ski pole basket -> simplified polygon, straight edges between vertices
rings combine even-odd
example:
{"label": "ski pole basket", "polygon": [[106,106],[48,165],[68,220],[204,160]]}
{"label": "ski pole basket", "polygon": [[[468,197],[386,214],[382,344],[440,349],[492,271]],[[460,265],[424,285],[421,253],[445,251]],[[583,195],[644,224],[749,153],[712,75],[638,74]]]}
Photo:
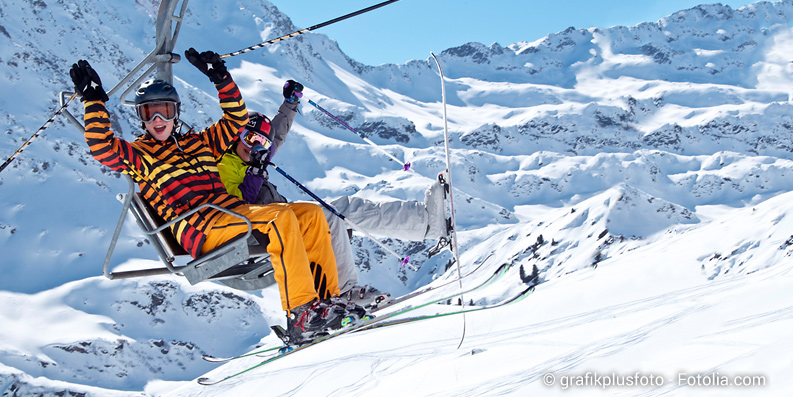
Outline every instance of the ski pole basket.
{"label": "ski pole basket", "polygon": [[[169,222],[165,222],[142,197],[140,193],[135,191],[135,185],[131,178],[125,175],[129,185],[129,193],[117,195],[123,205],[122,212],[105,259],[103,270],[105,276],[110,279],[120,279],[165,274],[181,274],[193,285],[205,281],[217,281],[235,289],[246,290],[259,290],[275,283],[273,269],[266,248],[268,241],[259,241],[252,236],[252,226],[249,220],[244,216],[213,204],[205,204],[190,211]],[[194,259],[180,246],[170,230],[170,226],[188,217],[197,211],[206,207],[210,207],[242,219],[248,226],[247,232],[232,239],[200,257]],[[111,272],[109,266],[110,260],[128,212],[132,212],[137,224],[155,248],[165,267]],[[174,265],[178,261],[189,261],[184,265]]]}

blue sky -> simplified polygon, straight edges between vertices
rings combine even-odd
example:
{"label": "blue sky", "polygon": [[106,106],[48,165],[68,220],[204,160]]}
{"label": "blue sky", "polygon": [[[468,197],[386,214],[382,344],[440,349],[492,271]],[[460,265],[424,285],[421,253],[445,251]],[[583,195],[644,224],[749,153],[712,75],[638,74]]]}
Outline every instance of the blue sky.
{"label": "blue sky", "polygon": [[[701,4],[711,4],[717,1],[686,0],[557,0],[400,0],[386,6],[314,31],[334,39],[348,56],[367,65],[378,65],[384,63],[404,63],[412,59],[427,59],[431,50],[435,53],[473,41],[487,45],[497,42],[504,46],[521,41],[534,41],[548,34],[560,31],[572,26],[579,28],[599,27],[606,28],[617,25],[632,26],[645,21],[653,22],[672,13]],[[316,0],[268,0],[290,17],[297,28],[305,28],[382,2],[384,0],[348,0],[338,1]],[[751,0],[732,0],[719,2],[735,8],[755,2]]]}

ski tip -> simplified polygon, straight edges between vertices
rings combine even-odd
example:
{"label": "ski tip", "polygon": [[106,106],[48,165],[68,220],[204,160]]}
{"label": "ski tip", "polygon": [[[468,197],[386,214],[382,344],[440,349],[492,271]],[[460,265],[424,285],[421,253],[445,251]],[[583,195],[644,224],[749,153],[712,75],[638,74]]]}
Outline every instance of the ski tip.
{"label": "ski tip", "polygon": [[218,382],[212,382],[209,378],[205,377],[202,377],[197,379],[198,384],[206,386],[212,385]]}
{"label": "ski tip", "polygon": [[407,162],[409,163],[405,163],[403,167],[403,171],[408,171],[410,169],[411,165],[411,163]]}

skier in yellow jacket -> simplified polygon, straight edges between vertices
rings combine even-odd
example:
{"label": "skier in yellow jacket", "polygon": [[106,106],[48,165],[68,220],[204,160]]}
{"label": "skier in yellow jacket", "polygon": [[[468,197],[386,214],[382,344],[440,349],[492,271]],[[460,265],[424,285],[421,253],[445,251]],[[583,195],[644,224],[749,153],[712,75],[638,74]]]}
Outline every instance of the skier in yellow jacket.
{"label": "skier in yellow jacket", "polygon": [[[109,115],[104,105],[108,99],[97,74],[84,59],[72,66],[70,75],[85,107],[85,137],[94,158],[107,167],[130,175],[139,185],[141,194],[166,222],[202,204],[212,203],[248,217],[256,231],[269,237],[267,249],[270,254],[280,292],[282,306],[288,314],[287,325],[292,338],[299,341],[308,335],[340,327],[343,319],[352,315],[360,317],[365,313],[328,299],[339,292],[336,266],[326,220],[320,207],[309,203],[294,204],[250,205],[227,193],[217,171],[217,162],[248,121],[247,110],[239,90],[218,54],[210,51],[199,53],[192,47],[184,53],[188,61],[209,77],[216,86],[223,114],[219,121],[198,133],[180,133],[180,98],[172,85],[162,80],[148,80],[141,84],[135,95],[135,108],[146,133],[131,143],[117,137],[110,129]],[[194,257],[198,257],[234,237],[247,231],[247,225],[236,217],[207,207],[171,227],[181,245]]]}

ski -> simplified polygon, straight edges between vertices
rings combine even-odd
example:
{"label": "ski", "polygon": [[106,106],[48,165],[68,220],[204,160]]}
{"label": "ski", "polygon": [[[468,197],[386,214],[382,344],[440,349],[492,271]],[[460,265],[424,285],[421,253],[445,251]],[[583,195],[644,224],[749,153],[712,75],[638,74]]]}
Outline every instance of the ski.
{"label": "ski", "polygon": [[454,255],[458,265],[458,276],[459,274],[459,257],[458,244],[456,231],[456,223],[452,184],[450,144],[448,129],[448,124],[446,110],[446,93],[443,72],[437,57],[431,52],[431,55],[436,62],[441,80],[444,128],[444,139],[446,168],[438,176],[438,180],[444,187],[445,198],[450,216],[447,219],[447,227],[450,239],[451,249]]}
{"label": "ski", "polygon": [[[444,198],[448,200],[447,205],[450,216],[447,221],[447,228],[450,239],[450,248],[454,256],[457,268],[458,278],[460,278],[460,255],[458,246],[457,229],[456,219],[453,195],[453,190],[451,166],[450,141],[448,129],[448,117],[447,119],[445,80],[442,68],[439,61],[433,52],[430,53],[437,66],[441,82],[442,106],[443,111],[444,133],[444,139],[446,168],[438,176],[438,181],[444,186]],[[465,337],[466,327],[465,315],[463,313],[462,334],[458,348],[462,345]],[[464,303],[464,298],[461,292],[460,297]],[[462,283],[459,288],[462,290]]]}
{"label": "ski", "polygon": [[[370,311],[370,314],[373,314],[419,296],[435,291],[457,282],[457,278],[441,284],[420,289],[401,296],[386,304],[380,305]],[[201,358],[210,363],[223,363],[243,358],[254,356],[259,356],[285,347],[283,346],[274,347],[258,350],[236,356],[228,357],[217,357],[209,355],[203,355]],[[461,277],[465,278],[477,272],[494,254],[492,251],[483,261],[472,270]],[[485,286],[486,282],[470,290],[470,292]]]}
{"label": "ski", "polygon": [[386,321],[375,321],[375,319],[324,337],[307,344],[291,349],[271,357],[253,366],[215,381],[205,377],[197,379],[199,384],[208,386],[217,384],[263,366],[276,360],[322,342],[344,334],[362,332],[374,329],[381,328],[436,318],[492,309],[507,306],[523,300],[534,291],[535,285],[523,290],[518,294],[511,298],[501,302],[494,304],[458,310],[450,312],[410,317]]}
{"label": "ski", "polygon": [[524,288],[521,292],[510,298],[494,304],[466,308],[450,312],[400,318],[392,320],[380,322],[359,328],[353,331],[354,333],[367,331],[367,330],[386,327],[429,319],[473,312],[507,306],[521,301],[533,293],[536,287],[548,281],[548,280],[539,281],[536,272],[528,281],[522,280],[528,287]]}
{"label": "ski", "polygon": [[353,331],[354,333],[367,331],[373,329],[382,328],[396,325],[449,316],[485,310],[506,306],[523,300],[534,291],[535,286],[531,286],[523,290],[518,294],[511,298],[494,304],[475,307],[470,306],[466,309],[463,309],[450,312],[427,315],[409,317],[380,322],[363,327]]}
{"label": "ski", "polygon": [[284,348],[285,346],[281,345],[279,346],[253,351],[248,353],[236,356],[228,357],[216,357],[209,355],[203,355],[202,358],[206,361],[212,363],[223,363],[247,357],[255,356],[259,356],[268,353],[275,353],[279,350]]}
{"label": "ski", "polygon": [[[342,329],[335,333],[320,337],[308,343],[293,348],[282,353],[269,358],[253,366],[238,372],[216,380],[211,379],[206,377],[202,377],[197,380],[198,383],[205,386],[214,385],[265,365],[279,359],[290,355],[320,343],[355,331],[372,325],[418,309],[451,299],[460,295],[458,291],[455,294],[438,298],[416,306],[407,306],[399,310],[362,322],[353,325],[347,328]],[[504,276],[511,267],[507,265],[501,265],[486,281],[463,292],[468,293],[490,285]],[[243,356],[247,357],[258,354],[264,353],[266,351],[259,351],[249,353]]]}

